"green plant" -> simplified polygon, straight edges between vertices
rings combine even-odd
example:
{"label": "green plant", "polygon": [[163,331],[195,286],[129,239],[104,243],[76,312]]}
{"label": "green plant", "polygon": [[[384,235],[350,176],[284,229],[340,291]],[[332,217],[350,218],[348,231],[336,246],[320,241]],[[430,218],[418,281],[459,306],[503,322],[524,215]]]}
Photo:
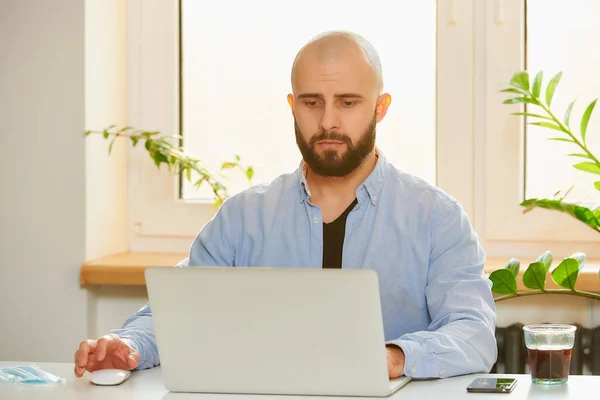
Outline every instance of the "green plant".
{"label": "green plant", "polygon": [[[90,130],[85,132],[85,136],[93,134],[101,134],[106,140],[111,139],[108,149],[109,155],[115,142],[119,138],[129,139],[134,147],[140,142],[144,142],[144,146],[158,168],[164,163],[171,173],[181,174],[198,189],[203,183],[210,185],[214,196],[213,206],[218,207],[228,196],[227,189],[221,179],[225,177],[222,172],[213,173],[203,166],[201,160],[186,153],[184,148],[174,144],[171,142],[182,138],[178,135],[162,135],[157,131],[143,131],[128,127],[118,129],[114,124],[101,131]],[[241,157],[236,155],[235,160],[222,163],[221,171],[229,169],[238,169],[242,171],[251,186],[255,170],[250,166],[246,167],[241,164]]]}
{"label": "green plant", "polygon": [[[583,172],[600,175],[600,162],[587,145],[587,128],[597,100],[593,100],[586,108],[579,123],[579,135],[574,132],[571,123],[571,112],[576,101],[574,100],[569,104],[562,119],[556,116],[551,107],[553,97],[562,76],[562,71],[552,77],[545,88],[543,88],[543,71],[538,72],[531,82],[528,71],[520,71],[514,74],[501,92],[517,95],[504,101],[504,104],[525,104],[525,112],[515,112],[511,114],[526,117],[528,124],[542,127],[554,132],[558,131],[562,136],[550,137],[549,140],[561,141],[577,147],[578,151],[567,155],[579,160],[572,166]],[[543,294],[570,294],[600,300],[600,294],[577,290],[575,286],[580,272],[584,265],[587,257],[584,253],[575,253],[564,259],[550,272],[553,259],[552,252],[546,251],[527,267],[522,276],[523,285],[530,290],[517,291],[517,279],[520,268],[520,261],[514,258],[508,261],[504,268],[491,273],[489,278],[492,282],[492,292],[501,296],[495,298],[496,302],[516,297]],[[554,199],[536,198],[525,199],[521,204],[525,209],[524,214],[536,208],[544,208],[567,213],[596,231],[600,232],[600,209],[590,209],[579,203],[572,203],[564,201],[572,187],[564,193],[561,191],[555,192]],[[564,289],[546,289],[546,281],[549,272],[553,281]],[[596,190],[600,191],[600,179],[593,184]],[[528,106],[537,107],[537,112],[529,112]]]}
{"label": "green plant", "polygon": [[491,273],[489,278],[492,282],[492,292],[503,295],[494,299],[497,302],[517,297],[542,294],[564,294],[575,295],[600,300],[600,294],[577,290],[575,287],[579,273],[584,266],[586,259],[586,255],[582,253],[576,253],[562,260],[550,273],[552,280],[558,285],[565,289],[546,289],[546,281],[553,259],[551,251],[546,251],[530,264],[523,274],[522,279],[524,286],[532,290],[522,291],[517,291],[517,278],[520,268],[520,261],[514,258],[508,261],[504,269],[495,270]]}
{"label": "green plant", "polygon": [[[562,119],[558,118],[551,108],[552,99],[562,76],[562,71],[553,76],[543,91],[543,71],[538,72],[531,82],[528,71],[521,71],[514,74],[508,83],[508,87],[500,91],[518,95],[504,101],[504,104],[524,104],[526,108],[525,112],[516,112],[511,114],[527,117],[527,124],[539,126],[555,131],[561,132],[562,136],[548,138],[549,139],[568,143],[579,148],[576,152],[567,155],[576,158],[580,161],[572,166],[578,170],[593,174],[600,175],[600,162],[587,146],[587,132],[588,124],[598,99],[593,100],[584,111],[579,124],[579,134],[575,133],[571,125],[571,113],[575,100],[569,104]],[[538,198],[525,199],[521,204],[525,208],[524,212],[528,212],[535,208],[542,208],[560,211],[568,214],[595,230],[600,232],[600,209],[596,208],[592,210],[579,203],[571,203],[564,201],[572,187],[564,193],[561,191],[555,192],[554,199]],[[534,113],[528,111],[526,106],[536,106],[540,112]],[[594,183],[596,190],[600,191],[600,179]]]}

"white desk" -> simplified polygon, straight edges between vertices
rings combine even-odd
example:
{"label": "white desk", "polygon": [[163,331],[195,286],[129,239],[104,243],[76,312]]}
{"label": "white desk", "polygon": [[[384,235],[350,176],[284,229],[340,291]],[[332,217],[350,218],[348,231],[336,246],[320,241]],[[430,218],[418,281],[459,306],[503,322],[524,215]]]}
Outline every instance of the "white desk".
{"label": "white desk", "polygon": [[[128,380],[119,386],[102,387],[94,385],[90,382],[89,373],[78,379],[73,376],[73,363],[34,363],[41,368],[58,376],[67,378],[67,385],[55,387],[25,387],[13,384],[0,384],[0,400],[23,399],[57,399],[66,400],[75,399],[98,400],[143,399],[156,400],[199,399],[213,399],[217,398],[227,400],[256,399],[280,400],[284,399],[295,400],[301,399],[324,400],[331,400],[333,397],[299,396],[233,395],[169,393],[163,385],[159,367],[154,369],[134,372]],[[479,374],[434,380],[412,381],[387,399],[416,400],[438,399],[451,400],[457,399],[476,400],[526,399],[545,400],[579,400],[594,396],[600,386],[600,376],[571,376],[567,384],[547,387],[531,384],[529,375],[501,375],[505,377],[516,377],[519,382],[511,394],[484,394],[466,393],[466,386],[476,377],[485,375]],[[0,367],[22,364],[27,365],[33,363],[25,362],[0,362]]]}

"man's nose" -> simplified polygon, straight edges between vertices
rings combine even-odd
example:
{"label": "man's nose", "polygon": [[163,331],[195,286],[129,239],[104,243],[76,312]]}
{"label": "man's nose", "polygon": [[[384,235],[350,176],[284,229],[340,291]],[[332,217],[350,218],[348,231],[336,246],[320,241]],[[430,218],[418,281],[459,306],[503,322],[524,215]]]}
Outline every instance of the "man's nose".
{"label": "man's nose", "polygon": [[333,105],[329,105],[325,107],[324,112],[320,121],[320,127],[322,131],[328,132],[340,129],[341,122],[340,124],[339,112]]}

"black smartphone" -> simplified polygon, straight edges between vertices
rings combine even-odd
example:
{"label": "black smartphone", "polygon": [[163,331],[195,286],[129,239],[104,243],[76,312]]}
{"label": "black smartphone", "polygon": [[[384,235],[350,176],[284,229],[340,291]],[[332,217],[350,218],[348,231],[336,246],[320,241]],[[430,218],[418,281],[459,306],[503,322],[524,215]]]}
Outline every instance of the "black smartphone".
{"label": "black smartphone", "polygon": [[472,381],[467,388],[467,392],[488,393],[509,393],[513,390],[517,383],[517,380],[513,378],[502,378],[480,377],[482,378],[477,378]]}

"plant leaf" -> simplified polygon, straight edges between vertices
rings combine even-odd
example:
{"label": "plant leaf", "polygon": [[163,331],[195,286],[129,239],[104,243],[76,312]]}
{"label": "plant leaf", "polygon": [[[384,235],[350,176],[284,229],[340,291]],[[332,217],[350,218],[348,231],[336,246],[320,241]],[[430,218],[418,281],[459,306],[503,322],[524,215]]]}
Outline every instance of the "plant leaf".
{"label": "plant leaf", "polygon": [[109,136],[109,134],[107,130],[105,130],[107,129],[103,130],[103,135],[104,139],[107,139]]}
{"label": "plant leaf", "polygon": [[573,140],[565,138],[560,138],[556,137],[558,138],[549,138],[546,140],[561,141],[572,143],[576,143]]}
{"label": "plant leaf", "polygon": [[562,71],[561,71],[554,76],[549,83],[546,89],[546,103],[548,107],[551,105],[551,102],[554,95],[555,90],[559,83],[562,76]]}
{"label": "plant leaf", "polygon": [[579,157],[588,159],[593,160],[593,158],[587,154],[583,153],[574,153],[572,154],[568,154],[567,156]]}
{"label": "plant leaf", "polygon": [[589,226],[596,230],[600,227],[600,224],[598,219],[593,212],[589,209],[583,206],[565,203],[563,203],[563,207],[568,213],[572,215],[579,220],[585,223]]}
{"label": "plant leaf", "polygon": [[600,181],[596,181],[595,183],[594,181],[594,185],[596,189],[596,190],[600,191]]}
{"label": "plant leaf", "polygon": [[84,135],[85,136],[87,137],[88,136],[93,132],[90,130],[88,131],[86,131]]}
{"label": "plant leaf", "polygon": [[570,258],[565,258],[553,271],[551,275],[553,280],[560,286],[571,290],[575,290],[575,286],[580,268],[577,260]]}
{"label": "plant leaf", "polygon": [[251,181],[253,176],[254,176],[254,169],[252,167],[248,167],[246,170],[246,176],[249,181]]}
{"label": "plant leaf", "polygon": [[109,146],[108,151],[109,155],[111,154],[112,148],[118,136],[114,136],[111,141]]}
{"label": "plant leaf", "polygon": [[535,261],[538,262],[542,262],[547,269],[548,271],[552,263],[553,259],[552,253],[550,251],[546,251],[538,257]]}
{"label": "plant leaf", "polygon": [[242,158],[238,155],[235,155],[236,162],[237,160],[239,162],[241,159]]}
{"label": "plant leaf", "polygon": [[579,270],[581,270],[584,266],[587,259],[587,255],[586,254],[581,252],[577,252],[566,258],[571,258],[576,260],[577,261],[579,266]]}
{"label": "plant leaf", "polygon": [[160,164],[164,162],[164,163],[168,163],[168,158],[163,154],[159,152],[155,152],[151,154],[151,155],[155,162],[156,166],[160,168]]}
{"label": "plant leaf", "polygon": [[525,90],[529,90],[529,75],[527,71],[521,71],[516,73],[515,73],[510,80],[510,83],[517,87]]}
{"label": "plant leaf", "polygon": [[192,178],[192,170],[189,168],[188,167],[185,171],[186,177],[187,180],[191,182]]}
{"label": "plant leaf", "polygon": [[539,98],[540,93],[542,84],[543,75],[543,71],[539,71],[535,76],[532,88],[532,96],[535,98]]}
{"label": "plant leaf", "polygon": [[508,88],[500,91],[500,92],[509,93],[513,93],[529,96],[529,95],[528,91],[519,88],[511,87],[513,88]]}
{"label": "plant leaf", "polygon": [[597,164],[593,162],[584,162],[573,165],[576,169],[583,171],[600,175],[600,165]]}
{"label": "plant leaf", "polygon": [[511,258],[507,263],[505,267],[505,269],[506,269],[511,272],[514,277],[516,278],[520,269],[520,261],[515,258]]}
{"label": "plant leaf", "polygon": [[583,206],[564,202],[561,200],[537,199],[527,199],[520,204],[527,209],[523,212],[527,212],[537,207],[564,212],[583,222],[597,232],[600,225],[600,209],[597,215],[589,209]]}
{"label": "plant leaf", "polygon": [[560,199],[561,201],[565,199],[563,198],[566,198],[569,193],[573,190],[574,186],[571,186],[564,194]]}
{"label": "plant leaf", "polygon": [[534,104],[538,104],[538,102],[534,99],[527,97],[521,97],[517,98],[514,98],[508,99],[503,102],[503,104],[512,104],[523,103]]}
{"label": "plant leaf", "polygon": [[574,99],[569,105],[565,113],[564,120],[565,125],[568,127],[569,127],[570,119],[570,115],[574,104],[576,100]]}
{"label": "plant leaf", "polygon": [[195,182],[194,185],[196,188],[200,187],[201,184],[205,181],[206,177],[202,176],[204,177],[202,177]]}
{"label": "plant leaf", "polygon": [[129,138],[131,138],[133,146],[134,147],[138,144],[139,140],[139,136],[132,136]]}
{"label": "plant leaf", "polygon": [[549,120],[554,120],[550,117],[526,112],[513,112],[515,113],[511,113],[511,115],[521,116],[532,117]]}
{"label": "plant leaf", "polygon": [[219,207],[223,202],[223,200],[219,197],[217,197],[213,203],[213,208],[215,208],[215,209]]}
{"label": "plant leaf", "polygon": [[523,284],[528,288],[535,290],[544,290],[545,286],[546,275],[548,271],[546,267],[543,262],[538,261],[538,262],[531,263],[524,273],[523,276]]}
{"label": "plant leaf", "polygon": [[529,125],[533,125],[538,126],[549,128],[560,131],[564,131],[560,126],[552,123],[544,122],[528,122]]}
{"label": "plant leaf", "polygon": [[489,278],[493,283],[491,291],[500,294],[517,294],[517,286],[515,277],[512,272],[507,269],[499,269],[492,272]]}
{"label": "plant leaf", "polygon": [[581,121],[580,128],[581,137],[584,143],[586,142],[586,134],[588,123],[595,106],[598,99],[596,99],[590,103],[584,112],[583,116]]}
{"label": "plant leaf", "polygon": [[224,162],[221,167],[221,169],[228,169],[235,168],[237,164],[233,162]]}

